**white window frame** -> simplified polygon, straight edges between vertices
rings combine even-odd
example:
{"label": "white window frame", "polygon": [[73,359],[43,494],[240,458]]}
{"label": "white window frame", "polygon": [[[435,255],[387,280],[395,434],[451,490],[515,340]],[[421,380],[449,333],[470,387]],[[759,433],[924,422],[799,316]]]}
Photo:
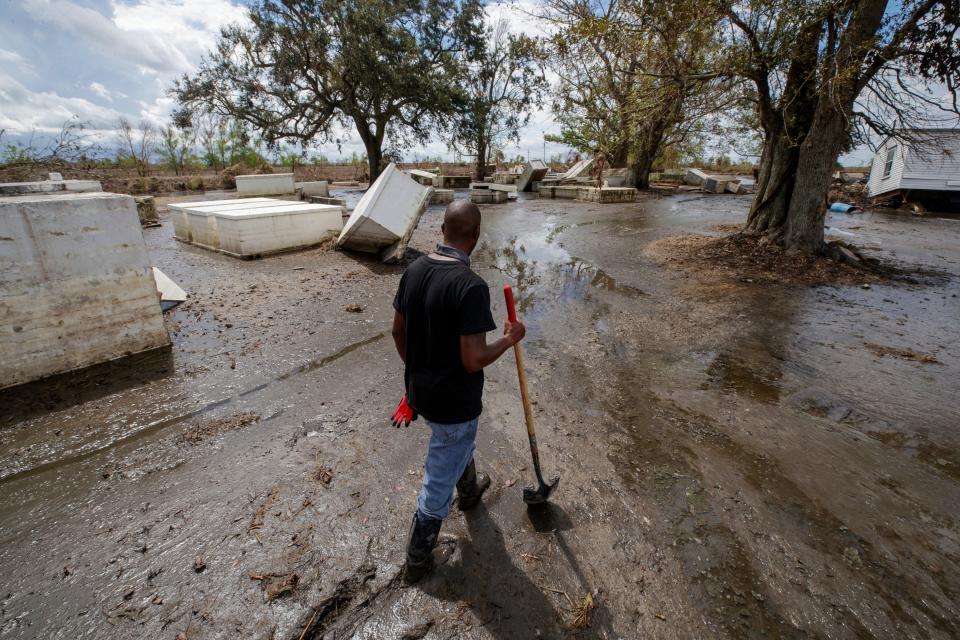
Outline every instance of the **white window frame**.
{"label": "white window frame", "polygon": [[889,178],[892,172],[893,165],[896,155],[897,145],[892,145],[886,149],[882,179],[886,179]]}

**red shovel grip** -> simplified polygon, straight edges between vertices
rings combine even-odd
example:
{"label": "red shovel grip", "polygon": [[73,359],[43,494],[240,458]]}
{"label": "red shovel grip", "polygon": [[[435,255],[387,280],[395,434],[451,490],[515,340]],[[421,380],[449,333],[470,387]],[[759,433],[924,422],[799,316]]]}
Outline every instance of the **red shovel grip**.
{"label": "red shovel grip", "polygon": [[517,322],[517,315],[513,293],[511,285],[505,283],[504,288],[504,295],[506,303],[508,315],[508,320],[512,323]]}

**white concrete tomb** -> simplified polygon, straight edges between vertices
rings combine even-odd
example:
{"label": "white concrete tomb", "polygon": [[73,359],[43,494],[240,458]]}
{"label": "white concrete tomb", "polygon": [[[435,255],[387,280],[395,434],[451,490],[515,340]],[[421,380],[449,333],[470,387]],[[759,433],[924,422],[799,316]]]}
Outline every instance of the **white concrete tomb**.
{"label": "white concrete tomb", "polygon": [[237,195],[246,196],[282,195],[295,193],[294,173],[283,173],[281,174],[266,174],[240,175],[236,177]]}
{"label": "white concrete tomb", "polygon": [[0,319],[0,387],[12,386],[170,344],[133,197],[109,193],[58,194],[39,194],[0,198]]}
{"label": "white concrete tomb", "polygon": [[261,198],[185,203],[171,205],[174,221],[175,237],[180,240],[236,257],[249,258],[312,246],[339,232],[343,224],[340,206],[323,204],[303,203]]}
{"label": "white concrete tomb", "polygon": [[381,252],[381,259],[387,262],[394,262],[402,256],[409,240],[429,202],[433,189],[419,184],[391,163],[360,199],[338,238],[337,246],[369,253]]}

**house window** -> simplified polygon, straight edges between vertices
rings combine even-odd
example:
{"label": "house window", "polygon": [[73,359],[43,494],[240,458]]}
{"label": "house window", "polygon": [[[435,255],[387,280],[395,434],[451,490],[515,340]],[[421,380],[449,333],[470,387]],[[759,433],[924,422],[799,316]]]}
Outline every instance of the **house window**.
{"label": "house window", "polygon": [[883,173],[882,178],[884,179],[888,178],[891,174],[894,160],[896,155],[896,145],[891,147],[887,148],[885,161]]}

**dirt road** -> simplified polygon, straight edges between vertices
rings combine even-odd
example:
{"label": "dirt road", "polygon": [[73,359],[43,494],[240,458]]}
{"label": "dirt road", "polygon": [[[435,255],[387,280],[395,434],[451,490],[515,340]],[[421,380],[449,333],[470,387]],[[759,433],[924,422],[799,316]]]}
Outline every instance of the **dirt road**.
{"label": "dirt road", "polygon": [[[924,269],[922,277],[866,287],[788,288],[740,281],[735,275],[693,274],[664,266],[646,250],[654,240],[685,233],[714,233],[744,219],[749,198],[685,196],[616,205],[530,200],[484,208],[483,236],[473,264],[491,286],[496,318],[505,315],[499,286],[513,283],[529,331],[525,346],[544,465],[563,479],[549,510],[527,514],[520,491],[532,478],[514,369],[509,356],[488,369],[478,460],[495,481],[485,505],[466,517],[456,511],[443,528],[458,539],[451,559],[416,588],[397,578],[428,436],[421,422],[397,431],[387,421],[402,392],[402,370],[389,336],[392,295],[403,269],[323,248],[246,263],[176,243],[169,222],[144,232],[155,263],[191,294],[188,302],[167,314],[173,349],[0,394],[0,638],[567,638],[960,638],[960,401],[960,220],[871,214],[831,217],[829,231],[881,257]],[[429,209],[411,246],[428,251],[438,237],[441,208]]]}

